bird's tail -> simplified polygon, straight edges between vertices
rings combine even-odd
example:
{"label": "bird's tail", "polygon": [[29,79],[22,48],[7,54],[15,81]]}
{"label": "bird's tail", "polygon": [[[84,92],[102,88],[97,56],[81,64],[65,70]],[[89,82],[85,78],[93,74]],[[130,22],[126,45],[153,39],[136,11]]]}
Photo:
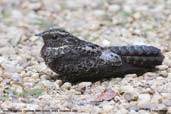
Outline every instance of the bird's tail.
{"label": "bird's tail", "polygon": [[141,46],[136,45],[134,46],[113,46],[109,47],[111,50],[121,56],[123,61],[124,61],[125,64],[131,65],[136,67],[145,68],[153,68],[157,65],[161,65],[164,59],[164,57],[161,53],[160,49],[159,49],[155,47],[151,46],[139,45]]}

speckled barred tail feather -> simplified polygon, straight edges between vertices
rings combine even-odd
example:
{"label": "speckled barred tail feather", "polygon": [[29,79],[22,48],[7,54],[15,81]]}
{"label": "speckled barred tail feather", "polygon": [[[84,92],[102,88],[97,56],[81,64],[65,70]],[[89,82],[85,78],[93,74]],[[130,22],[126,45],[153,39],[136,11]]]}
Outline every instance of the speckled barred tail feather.
{"label": "speckled barred tail feather", "polygon": [[152,46],[139,45],[136,45],[132,46],[113,46],[109,47],[111,50],[118,54],[122,56],[129,56],[127,55],[132,56],[143,56],[141,55],[146,56],[156,55],[160,54],[160,49],[157,48]]}
{"label": "speckled barred tail feather", "polygon": [[164,57],[161,53],[160,49],[159,49],[155,47],[151,46],[139,45],[141,46],[136,45],[134,46],[115,46],[109,47],[111,50],[121,56],[122,58],[126,63],[131,64],[138,66],[149,67],[156,67],[154,66],[158,65],[162,64]]}

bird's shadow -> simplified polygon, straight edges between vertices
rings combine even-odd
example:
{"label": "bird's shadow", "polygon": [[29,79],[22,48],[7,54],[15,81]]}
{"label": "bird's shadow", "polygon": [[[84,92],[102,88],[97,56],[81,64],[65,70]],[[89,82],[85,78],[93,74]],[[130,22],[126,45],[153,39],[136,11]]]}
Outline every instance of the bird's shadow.
{"label": "bird's shadow", "polygon": [[[94,83],[98,81],[102,81],[100,82],[105,81],[109,81],[113,78],[124,78],[126,74],[122,73],[124,74],[119,73],[121,74],[116,74],[112,76],[108,77],[103,76],[105,77],[104,78],[100,77],[92,77],[86,78],[88,77],[84,78],[81,78],[76,80],[68,79],[63,78],[63,76],[59,76],[58,74],[53,74],[53,76],[51,75],[48,79],[51,81],[61,80],[64,82],[62,83],[69,82],[73,85],[75,85],[81,82],[90,82]],[[150,69],[140,72],[136,73],[137,76],[140,76],[147,72],[154,72],[159,69],[154,68],[156,69]],[[136,74],[134,73],[128,73],[131,74]]]}

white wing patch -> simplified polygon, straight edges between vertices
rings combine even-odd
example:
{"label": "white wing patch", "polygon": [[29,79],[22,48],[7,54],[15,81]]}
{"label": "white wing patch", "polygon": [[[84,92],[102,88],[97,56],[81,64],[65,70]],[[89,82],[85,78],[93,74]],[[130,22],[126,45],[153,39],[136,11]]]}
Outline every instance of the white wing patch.
{"label": "white wing patch", "polygon": [[120,56],[114,53],[109,50],[104,50],[106,51],[103,51],[100,57],[100,59],[104,60],[106,62],[110,62],[117,63],[119,64],[115,64],[118,66],[122,64],[122,60],[121,60]]}

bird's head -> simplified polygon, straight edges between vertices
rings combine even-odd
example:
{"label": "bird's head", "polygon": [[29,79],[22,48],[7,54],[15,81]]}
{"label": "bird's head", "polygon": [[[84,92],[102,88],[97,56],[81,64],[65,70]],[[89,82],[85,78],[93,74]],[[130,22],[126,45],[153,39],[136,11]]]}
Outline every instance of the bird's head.
{"label": "bird's head", "polygon": [[45,44],[48,45],[53,45],[57,46],[68,45],[74,44],[78,41],[80,40],[68,32],[62,29],[49,29],[49,30],[42,32],[38,34],[36,34],[36,36],[40,36],[42,37]]}
{"label": "bird's head", "polygon": [[40,36],[42,37],[45,44],[46,45],[51,45],[58,46],[69,45],[74,44],[78,41],[80,40],[68,32],[62,29],[60,29],[54,28],[56,29],[50,29],[46,31],[42,32],[38,34],[36,34],[36,36]]}
{"label": "bird's head", "polygon": [[74,36],[68,32],[62,29],[49,29],[49,30],[42,32],[38,34],[36,34],[36,36],[40,36],[42,37],[45,44],[45,45],[56,46],[71,45],[75,45],[83,41],[80,40],[80,39]]}
{"label": "bird's head", "polygon": [[36,36],[41,36],[43,38],[44,42],[49,41],[56,41],[60,39],[65,39],[68,35],[69,37],[70,33],[62,29],[49,29],[49,30],[36,34]]}

